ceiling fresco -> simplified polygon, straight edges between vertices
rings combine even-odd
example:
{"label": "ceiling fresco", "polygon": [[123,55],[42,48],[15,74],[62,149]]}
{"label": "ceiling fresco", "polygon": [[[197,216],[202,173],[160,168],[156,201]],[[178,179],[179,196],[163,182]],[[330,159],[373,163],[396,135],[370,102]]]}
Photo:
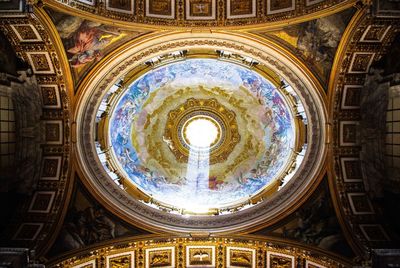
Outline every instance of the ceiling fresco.
{"label": "ceiling fresco", "polygon": [[[110,111],[109,135],[112,154],[128,179],[143,191],[159,202],[188,211],[228,207],[233,204],[242,203],[274,183],[275,188],[284,182],[286,176],[282,174],[290,165],[291,173],[295,170],[296,164],[293,153],[295,142],[296,129],[292,113],[287,102],[272,83],[253,71],[236,64],[212,59],[188,59],[152,70],[133,82],[122,95],[115,108]],[[196,147],[187,135],[190,127],[190,120],[203,120],[213,121],[220,133],[213,144]],[[206,138],[210,133],[210,129],[202,127],[199,135]]]}
{"label": "ceiling fresco", "polygon": [[332,67],[336,52],[345,30],[356,10],[355,8],[351,8],[344,11],[332,15],[285,27],[278,31],[258,32],[263,36],[274,40],[288,48],[297,56],[304,60],[308,67],[314,71],[317,76],[325,86],[327,88]]}
{"label": "ceiling fresco", "polygon": [[63,44],[66,55],[73,79],[75,84],[78,84],[83,77],[88,73],[93,66],[109,53],[126,42],[146,33],[145,31],[139,31],[129,30],[117,27],[97,21],[89,20],[84,17],[80,17],[71,15],[51,9],[46,7],[45,10],[51,19]]}

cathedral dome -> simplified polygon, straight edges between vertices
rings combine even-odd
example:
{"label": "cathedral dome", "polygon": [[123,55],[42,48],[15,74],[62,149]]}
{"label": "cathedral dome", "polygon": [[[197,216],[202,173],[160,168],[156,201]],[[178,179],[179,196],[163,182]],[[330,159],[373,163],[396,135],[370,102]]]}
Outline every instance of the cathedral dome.
{"label": "cathedral dome", "polygon": [[119,99],[109,110],[110,118],[108,126],[108,143],[111,148],[108,165],[116,163],[116,174],[130,185],[137,188],[153,199],[153,203],[173,209],[182,213],[194,214],[203,212],[218,213],[249,204],[249,200],[268,191],[273,193],[296,168],[295,149],[296,128],[294,121],[294,111],[289,108],[288,102],[274,85],[264,77],[247,67],[218,59],[185,59],[153,69],[136,79],[124,90],[113,94]]}
{"label": "cathedral dome", "polygon": [[[134,46],[125,50],[125,61],[120,57],[103,66],[85,86],[86,107],[81,107],[78,128],[82,129],[79,143],[84,172],[90,173],[88,183],[116,209],[126,213],[126,220],[142,221],[145,226],[153,226],[182,231],[226,229],[229,225],[239,228],[243,223],[252,225],[282,213],[302,195],[318,177],[318,162],[324,159],[324,131],[321,125],[325,113],[317,103],[321,100],[309,77],[283,57],[275,61],[276,52],[268,48],[262,53],[255,49],[244,47],[226,49],[204,37],[200,37],[200,41],[180,47],[174,43],[168,51],[139,52],[144,58],[136,61],[128,60],[137,57]],[[202,42],[211,42],[206,47],[198,46]]]}

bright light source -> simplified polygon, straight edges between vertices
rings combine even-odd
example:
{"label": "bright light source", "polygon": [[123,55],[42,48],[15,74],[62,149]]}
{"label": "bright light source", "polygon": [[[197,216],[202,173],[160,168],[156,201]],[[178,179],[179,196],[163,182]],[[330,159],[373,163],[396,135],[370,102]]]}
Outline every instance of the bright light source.
{"label": "bright light source", "polygon": [[217,139],[218,135],[218,128],[214,123],[206,119],[200,118],[192,121],[187,124],[186,129],[186,137],[189,142],[191,146],[203,148],[211,147],[209,146]]}

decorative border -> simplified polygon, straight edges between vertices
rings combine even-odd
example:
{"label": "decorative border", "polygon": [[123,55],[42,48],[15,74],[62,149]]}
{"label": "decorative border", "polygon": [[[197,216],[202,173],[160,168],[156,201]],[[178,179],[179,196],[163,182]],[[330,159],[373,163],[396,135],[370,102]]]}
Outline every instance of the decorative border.
{"label": "decorative border", "polygon": [[157,250],[165,248],[174,250],[175,254],[175,267],[187,267],[188,260],[185,252],[187,247],[215,247],[215,263],[214,267],[231,267],[227,261],[225,256],[229,255],[229,248],[233,249],[235,248],[246,251],[252,254],[253,262],[252,267],[266,267],[267,261],[266,257],[272,254],[276,256],[283,256],[291,259],[293,264],[303,264],[307,262],[310,264],[316,264],[320,267],[349,267],[353,265],[346,260],[338,257],[327,251],[322,251],[314,247],[308,247],[288,240],[286,241],[279,240],[257,236],[236,235],[209,238],[181,237],[176,237],[169,235],[159,236],[150,235],[140,238],[130,237],[117,241],[110,241],[106,244],[98,245],[97,247],[75,251],[64,257],[52,260],[48,263],[49,267],[69,267],[82,264],[94,259],[98,263],[108,268],[105,264],[105,257],[110,255],[119,256],[124,255],[128,252],[134,253],[137,264],[147,268],[147,255],[150,250]]}
{"label": "decorative border", "polygon": [[[104,1],[94,1],[96,2],[81,0],[69,0],[67,3],[63,0],[50,1],[44,4],[58,10],[66,5],[77,11],[82,16],[89,15],[91,19],[97,21],[105,17],[123,23],[130,28],[129,22],[143,24],[144,27],[152,27],[155,31],[157,27],[162,26],[173,28],[190,27],[198,27],[202,28],[212,26],[224,27],[237,26],[242,26],[251,27],[252,24],[257,28],[261,26],[268,28],[270,23],[282,22],[281,26],[285,26],[288,19],[298,21],[317,19],[324,16],[338,12],[346,8],[350,8],[354,5],[354,1],[346,0],[345,1],[339,0],[308,0],[309,4],[305,1],[298,1],[289,8],[267,12],[267,0],[249,0],[256,2],[255,14],[245,15],[230,16],[226,9],[229,1],[234,0],[215,0],[215,16],[199,17],[195,16],[187,17],[187,5],[185,0],[179,1],[174,1],[173,5],[174,9],[169,16],[163,15],[151,14],[147,8],[150,0],[135,0],[135,6],[132,13],[128,13],[124,10],[109,10]],[[291,11],[289,17],[287,11]]]}
{"label": "decorative border", "polygon": [[[369,16],[370,6],[365,5],[357,12],[345,33],[346,39],[342,40],[342,44],[338,51],[337,58],[337,65],[333,66],[333,72],[331,76],[331,81],[336,81],[329,86],[331,109],[333,117],[333,140],[332,145],[333,149],[332,162],[332,184],[336,197],[333,199],[337,215],[341,215],[341,219],[343,230],[349,239],[352,247],[355,252],[360,255],[369,254],[366,250],[368,248],[377,248],[381,247],[380,241],[367,241],[362,231],[358,226],[361,224],[377,224],[382,223],[382,217],[378,203],[372,203],[373,212],[359,213],[349,199],[348,194],[364,194],[368,196],[364,174],[361,174],[363,178],[359,181],[345,179],[342,168],[341,158],[358,158],[362,148],[359,144],[350,144],[344,145],[340,143],[342,134],[341,125],[343,121],[348,121],[359,120],[362,116],[359,109],[343,109],[342,105],[344,96],[344,89],[346,85],[363,87],[366,81],[366,76],[369,71],[371,65],[375,61],[380,60],[392,43],[399,30],[400,18],[384,18],[377,14],[379,17]],[[372,26],[382,26],[388,29],[377,42],[365,42],[366,33]],[[361,70],[355,73],[353,67],[356,55],[361,54],[373,55],[369,60],[362,64],[363,68],[357,68]],[[367,206],[364,199],[359,201],[365,203],[359,206]],[[371,9],[376,9],[376,4]]]}
{"label": "decorative border", "polygon": [[[42,177],[37,181],[36,189],[33,193],[33,198],[42,192],[53,192],[49,205],[42,210],[37,210],[33,209],[32,198],[18,205],[18,209],[28,217],[13,219],[13,225],[4,230],[5,238],[15,240],[15,246],[20,247],[35,247],[38,255],[42,254],[51,245],[49,242],[57,233],[55,230],[62,219],[62,213],[66,206],[64,206],[65,201],[70,193],[69,185],[70,181],[69,174],[71,168],[69,164],[70,142],[69,130],[70,128],[70,116],[68,94],[65,83],[66,79],[62,66],[63,62],[58,56],[57,45],[53,43],[54,40],[52,34],[47,25],[43,25],[39,19],[42,18],[41,9],[36,9],[34,15],[20,14],[10,14],[0,17],[0,29],[9,40],[19,57],[23,58],[28,64],[32,64],[32,54],[41,54],[45,55],[42,59],[46,61],[49,66],[48,71],[39,70],[32,68],[33,74],[35,75],[37,87],[31,88],[39,91],[41,86],[52,84],[58,86],[57,107],[46,107],[42,106],[41,124],[45,124],[46,121],[58,121],[62,141],[58,144],[53,144],[44,142],[41,146],[42,150],[41,159],[38,159],[37,173],[42,176],[43,166],[43,160],[47,157],[55,157],[59,158],[56,168],[56,176],[52,177]],[[19,25],[29,25],[39,37],[36,39],[22,40],[22,36],[18,36],[17,32],[14,29]],[[31,225],[38,226],[37,232],[32,239],[19,239],[21,226],[29,227]],[[29,222],[25,220],[35,218],[35,223]],[[28,232],[33,232],[32,229]]]}

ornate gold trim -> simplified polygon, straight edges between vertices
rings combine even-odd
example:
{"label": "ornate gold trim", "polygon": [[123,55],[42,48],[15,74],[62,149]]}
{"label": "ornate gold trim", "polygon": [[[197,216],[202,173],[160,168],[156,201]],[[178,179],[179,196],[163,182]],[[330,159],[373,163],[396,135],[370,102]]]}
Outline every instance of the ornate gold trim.
{"label": "ornate gold trim", "polygon": [[[369,8],[368,6],[364,6],[363,8],[358,10],[349,23],[343,35],[335,56],[329,81],[328,90],[328,103],[327,110],[329,115],[328,120],[331,131],[329,140],[334,141],[333,120],[335,120],[333,116],[335,107],[335,97],[337,94],[337,89],[339,74],[344,70],[341,70],[341,65],[343,62],[347,50],[352,38],[358,27],[367,15]],[[329,148],[327,157],[328,161],[328,165],[327,165],[330,194],[336,215],[341,226],[347,241],[355,252],[361,255],[363,251],[360,245],[356,241],[352,231],[347,222],[343,213],[343,209],[337,194],[338,193],[337,186],[335,182],[336,180],[335,162],[333,149],[334,143],[332,142],[328,144]]]}
{"label": "ornate gold trim", "polygon": [[46,266],[51,267],[69,267],[95,259],[106,259],[107,256],[113,256],[128,253],[134,253],[135,259],[136,266],[141,267],[145,267],[146,262],[145,253],[149,250],[153,251],[171,249],[175,252],[175,263],[174,267],[186,267],[188,255],[186,251],[189,248],[196,248],[201,249],[214,247],[215,253],[212,257],[216,263],[215,267],[228,267],[231,265],[227,264],[229,249],[240,249],[247,250],[254,253],[256,258],[251,261],[254,265],[253,267],[266,267],[267,260],[266,257],[268,253],[284,254],[293,258],[295,263],[303,263],[307,260],[329,267],[350,267],[354,265],[352,261],[336,254],[314,246],[305,245],[297,242],[279,238],[254,235],[244,235],[216,236],[212,237],[206,236],[195,237],[162,235],[143,235],[111,240],[81,249],[72,251],[57,257],[48,261]]}
{"label": "ornate gold trim", "polygon": [[[178,162],[187,162],[189,157],[189,148],[179,138],[180,134],[179,133],[180,124],[190,122],[193,115],[206,111],[212,119],[214,116],[220,123],[214,123],[215,119],[212,121],[216,126],[218,130],[218,137],[210,147],[210,164],[218,163],[224,161],[233,150],[235,146],[240,140],[240,135],[238,132],[238,126],[235,119],[236,115],[231,111],[221,104],[215,98],[209,99],[198,99],[190,98],[184,103],[180,105],[176,109],[172,110],[168,113],[168,118],[164,132],[164,137],[167,139],[172,141],[173,148],[170,147]],[[183,139],[186,140],[185,131],[184,125],[183,128]],[[212,147],[218,143],[218,147],[214,148]]]}
{"label": "ornate gold trim", "polygon": [[[326,8],[307,14],[289,19],[269,22],[258,24],[246,24],[238,26],[189,26],[183,27],[181,26],[151,25],[143,23],[127,22],[120,20],[116,20],[105,16],[101,16],[72,7],[54,0],[52,1],[47,1],[44,5],[52,8],[58,11],[62,11],[71,15],[83,17],[94,21],[111,24],[118,27],[123,27],[129,29],[133,29],[138,28],[153,31],[160,31],[160,29],[165,30],[184,31],[190,29],[197,31],[211,32],[215,30],[229,30],[246,31],[278,29],[291,24],[296,24],[315,19],[331,15],[344,10],[354,5],[358,0],[354,0],[344,1],[328,8]],[[211,20],[211,22],[216,22],[216,20]],[[218,25],[222,25],[219,22]]]}

